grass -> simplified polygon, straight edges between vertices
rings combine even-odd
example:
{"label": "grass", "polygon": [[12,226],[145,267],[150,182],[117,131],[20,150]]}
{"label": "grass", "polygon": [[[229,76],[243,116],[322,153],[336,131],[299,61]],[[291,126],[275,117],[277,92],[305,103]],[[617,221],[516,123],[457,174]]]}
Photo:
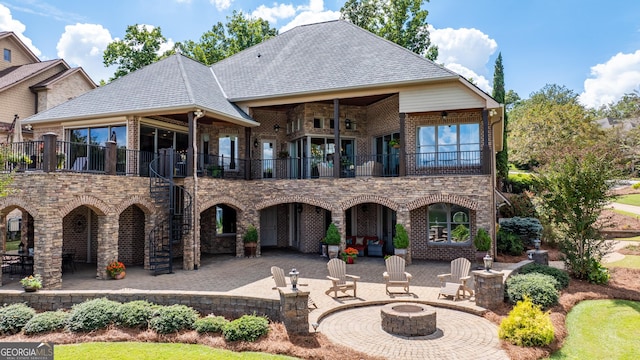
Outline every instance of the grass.
{"label": "grass", "polygon": [[609,263],[602,264],[607,268],[616,267],[620,267],[636,269],[640,269],[640,256],[632,255],[625,255],[625,257],[621,260]]}
{"label": "grass", "polygon": [[638,325],[640,321],[640,302],[621,300],[591,300],[579,302],[569,313],[566,320],[568,335],[562,348],[551,356],[550,359],[640,359],[640,348],[638,344]]}
{"label": "grass", "polygon": [[636,237],[622,238],[617,238],[614,240],[625,241],[640,241],[640,236],[634,236]]}
{"label": "grass", "polygon": [[21,241],[22,240],[16,240],[14,241],[7,241],[5,246],[7,251],[16,250],[18,250],[18,247]]}
{"label": "grass", "polygon": [[194,360],[202,359],[260,360],[264,359],[280,360],[297,359],[292,357],[253,352],[235,352],[217,349],[202,345],[196,345],[176,343],[151,343],[129,342],[92,342],[86,343],[54,346],[55,360],[79,360],[84,359],[99,360],[103,359],[136,360],[159,360],[182,359]]}
{"label": "grass", "polygon": [[629,212],[623,210],[615,209],[611,209],[616,213],[636,219],[640,218],[640,215],[639,215],[635,213]]}
{"label": "grass", "polygon": [[623,195],[614,199],[614,202],[622,204],[624,204],[636,206],[640,206],[640,194],[629,194],[627,195]]}

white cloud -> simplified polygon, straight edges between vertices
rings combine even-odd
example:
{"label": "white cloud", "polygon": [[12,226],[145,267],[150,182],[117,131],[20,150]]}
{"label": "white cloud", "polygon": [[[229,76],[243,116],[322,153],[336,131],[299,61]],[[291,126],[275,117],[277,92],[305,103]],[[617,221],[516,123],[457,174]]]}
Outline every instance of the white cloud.
{"label": "white cloud", "polygon": [[481,89],[490,94],[492,90],[492,87],[488,80],[483,76],[478,74],[472,70],[462,65],[455,63],[445,64],[445,67],[463,76],[467,79],[471,81],[477,86]]}
{"label": "white cloud", "polygon": [[278,31],[281,33],[297,26],[314,23],[339,19],[340,13],[339,11],[324,10],[324,4],[323,0],[310,0],[308,5],[303,5],[296,8],[296,12],[299,12],[292,21],[281,27]]}
{"label": "white cloud", "polygon": [[233,1],[234,0],[210,0],[210,3],[214,5],[215,5],[216,9],[220,11],[228,9]]}
{"label": "white cloud", "polygon": [[445,64],[454,63],[461,64],[470,69],[478,73],[486,73],[486,65],[490,57],[497,49],[497,42],[479,30],[475,29],[462,28],[458,29],[447,28],[443,29],[436,29],[429,27],[431,41],[438,46],[439,54],[438,61]]}
{"label": "white cloud", "polygon": [[255,10],[251,13],[251,17],[257,18],[261,18],[272,23],[276,23],[278,19],[282,19],[289,18],[295,15],[296,11],[293,5],[289,4],[288,5],[282,4],[274,4],[274,7],[266,7],[265,5],[261,5]]}
{"label": "white cloud", "polygon": [[584,92],[580,94],[579,99],[581,103],[588,107],[598,107],[613,102],[618,101],[625,93],[629,93],[639,88],[640,80],[640,49],[635,52],[630,54],[619,53],[612,57],[605,63],[596,65],[591,68],[591,78],[584,80]]}
{"label": "white cloud", "polygon": [[32,41],[22,33],[26,30],[26,26],[21,22],[17,20],[13,19],[11,14],[10,9],[1,4],[0,5],[0,31],[11,31],[15,33],[20,39],[36,56],[41,57],[41,51],[33,45]]}
{"label": "white cloud", "polygon": [[103,53],[107,46],[112,40],[109,30],[98,24],[78,24],[72,25],[67,25],[57,44],[57,55],[72,65],[82,66],[85,71],[97,82],[103,79],[108,80],[114,73],[114,68],[106,68],[103,64]]}

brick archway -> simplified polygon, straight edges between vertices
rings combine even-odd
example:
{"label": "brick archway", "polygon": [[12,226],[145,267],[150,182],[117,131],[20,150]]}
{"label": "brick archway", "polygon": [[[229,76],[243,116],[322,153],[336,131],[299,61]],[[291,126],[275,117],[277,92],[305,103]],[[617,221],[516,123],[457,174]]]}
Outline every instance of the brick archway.
{"label": "brick archway", "polygon": [[245,211],[245,206],[236,199],[231,197],[225,196],[221,196],[223,197],[218,197],[209,199],[205,202],[199,204],[197,213],[199,215],[204,211],[215,205],[222,204],[228,205],[235,209],[236,211],[241,212]]}
{"label": "brick archway", "polygon": [[340,210],[344,211],[354,206],[365,203],[373,203],[382,205],[396,211],[400,210],[400,204],[385,197],[380,196],[376,195],[362,195],[344,201],[339,204]]}
{"label": "brick archway", "polygon": [[6,209],[10,209],[11,212],[15,208],[19,208],[29,213],[32,217],[36,218],[38,215],[38,211],[30,204],[21,197],[14,197],[10,196],[0,200],[0,212],[5,212]]}
{"label": "brick archway", "polygon": [[313,197],[309,197],[300,195],[296,195],[292,196],[287,196],[270,199],[262,201],[257,203],[255,207],[257,211],[273,206],[282,204],[295,203],[302,203],[307,204],[312,206],[316,206],[330,211],[339,210],[339,209],[332,205],[332,203],[322,200],[317,199]]}
{"label": "brick archway", "polygon": [[421,198],[408,203],[407,208],[409,211],[413,210],[436,203],[449,203],[461,206],[467,208],[471,210],[479,210],[479,206],[478,202],[470,200],[464,197],[456,195],[442,195],[432,195]]}
{"label": "brick archway", "polygon": [[96,215],[103,216],[109,214],[114,213],[113,209],[101,200],[95,197],[86,195],[77,196],[60,210],[60,217],[63,218],[76,208],[80,206],[86,206],[90,208],[98,214]]}

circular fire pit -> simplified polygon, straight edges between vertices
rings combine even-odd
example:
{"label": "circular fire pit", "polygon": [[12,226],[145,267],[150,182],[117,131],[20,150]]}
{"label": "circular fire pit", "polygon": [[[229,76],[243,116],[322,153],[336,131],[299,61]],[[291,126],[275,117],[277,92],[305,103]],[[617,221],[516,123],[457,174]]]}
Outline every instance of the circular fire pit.
{"label": "circular fire pit", "polygon": [[424,336],[432,334],[436,331],[436,312],[434,308],[426,305],[415,303],[390,303],[381,309],[382,330],[392,334],[404,336]]}

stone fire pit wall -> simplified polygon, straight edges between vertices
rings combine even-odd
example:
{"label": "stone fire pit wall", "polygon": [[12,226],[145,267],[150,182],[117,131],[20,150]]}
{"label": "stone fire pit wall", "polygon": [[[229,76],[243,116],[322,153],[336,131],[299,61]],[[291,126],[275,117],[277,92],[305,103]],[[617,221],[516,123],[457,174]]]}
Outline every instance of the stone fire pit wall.
{"label": "stone fire pit wall", "polygon": [[383,330],[391,334],[410,337],[413,336],[424,336],[433,334],[436,330],[436,312],[433,307],[417,303],[391,303],[384,306],[381,310],[381,323]]}

